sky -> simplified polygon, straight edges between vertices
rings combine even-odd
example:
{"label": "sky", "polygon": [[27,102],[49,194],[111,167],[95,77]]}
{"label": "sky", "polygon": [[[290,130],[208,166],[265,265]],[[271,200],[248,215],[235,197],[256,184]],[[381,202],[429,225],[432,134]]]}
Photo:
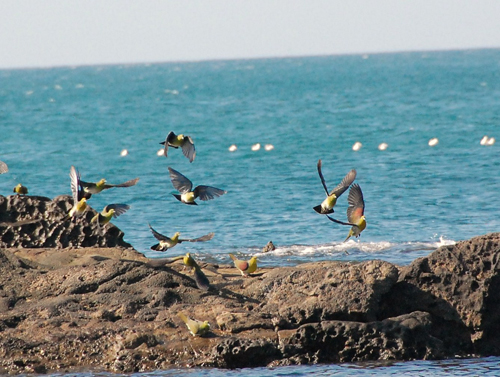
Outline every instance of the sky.
{"label": "sky", "polygon": [[0,0],[0,68],[15,68],[127,63],[139,63],[323,55],[409,51],[441,50],[500,47],[500,0],[289,0],[93,0]]}

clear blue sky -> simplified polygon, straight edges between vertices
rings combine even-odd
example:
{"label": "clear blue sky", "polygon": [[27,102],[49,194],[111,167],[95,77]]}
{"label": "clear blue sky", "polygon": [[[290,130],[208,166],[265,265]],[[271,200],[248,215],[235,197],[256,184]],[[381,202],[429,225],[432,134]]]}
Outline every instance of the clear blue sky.
{"label": "clear blue sky", "polygon": [[69,65],[176,61],[362,53],[500,47],[500,1],[496,0],[330,0],[141,0],[0,0],[0,68],[19,67],[39,67]]}

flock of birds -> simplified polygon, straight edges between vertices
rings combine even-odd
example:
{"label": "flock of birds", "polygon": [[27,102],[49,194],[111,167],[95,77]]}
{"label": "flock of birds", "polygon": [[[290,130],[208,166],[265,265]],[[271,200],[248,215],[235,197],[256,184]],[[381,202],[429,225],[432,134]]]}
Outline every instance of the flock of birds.
{"label": "flock of birds", "polygon": [[[356,177],[356,170],[349,171],[339,184],[332,191],[328,190],[322,171],[322,163],[321,158],[317,164],[318,173],[326,195],[322,203],[313,208],[318,214],[325,215],[330,221],[351,227],[344,243],[352,236],[359,237],[361,233],[366,227],[366,220],[364,214],[364,200],[360,186],[353,183]],[[94,183],[83,181],[79,171],[72,165],[70,169],[71,189],[73,200],[73,205],[65,219],[73,219],[83,215],[88,207],[87,201],[94,195],[111,188],[120,187],[130,187],[136,185],[140,178],[136,178],[119,184],[110,184],[104,179]],[[224,195],[227,191],[207,185],[199,185],[193,188],[193,183],[186,176],[168,166],[172,185],[180,193],[172,195],[178,200],[187,205],[197,205],[196,198],[204,201],[211,200]],[[152,234],[159,242],[150,249],[164,252],[183,242],[201,242],[210,241],[214,236],[214,232],[195,238],[180,238],[180,233],[176,232],[173,236],[168,237],[156,231],[152,226],[148,224]],[[167,158],[169,146],[176,149],[181,148],[184,156],[192,163],[197,155],[192,137],[170,132],[161,144],[164,145],[164,154]],[[191,254],[185,255],[169,259],[168,264],[180,259],[192,272],[198,289],[206,290],[210,289],[210,282]],[[91,223],[97,223],[99,230],[114,218],[123,214],[131,207],[126,204],[117,203],[106,205],[103,210],[91,219]],[[234,254],[229,254],[235,266],[244,277],[248,277],[257,270],[257,258],[254,256],[247,261],[238,259]],[[204,335],[210,330],[209,322],[191,319],[182,313],[177,314],[184,321],[190,332],[194,335]],[[350,188],[348,196],[347,222],[341,221],[330,216],[334,211],[338,198]],[[28,189],[19,183],[13,190],[18,195],[28,195]],[[0,174],[7,173],[8,165],[0,160]],[[263,251],[274,250],[274,246],[271,240]]]}

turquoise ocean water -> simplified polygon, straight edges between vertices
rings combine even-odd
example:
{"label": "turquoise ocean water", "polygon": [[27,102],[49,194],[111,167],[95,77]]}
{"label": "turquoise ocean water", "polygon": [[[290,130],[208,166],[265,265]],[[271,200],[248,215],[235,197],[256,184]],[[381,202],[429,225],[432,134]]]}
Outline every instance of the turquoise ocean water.
{"label": "turquoise ocean water", "polygon": [[[125,240],[150,258],[166,256],[148,248],[156,242],[148,228],[148,221],[158,231],[170,236],[177,231],[189,239],[214,231],[215,239],[205,243],[184,243],[168,252],[168,256],[192,252],[201,260],[230,263],[226,253],[257,254],[270,239],[278,246],[273,253],[259,254],[261,266],[292,265],[309,261],[382,259],[404,265],[442,245],[500,230],[498,195],[500,188],[499,144],[480,145],[484,136],[500,139],[500,50],[460,51],[178,63],[54,68],[50,69],[0,70],[0,159],[8,163],[10,171],[0,177],[0,194],[9,196],[17,182],[29,187],[30,194],[52,197],[70,193],[69,169],[75,164],[85,181],[105,179],[114,184],[137,177],[141,178],[136,187],[108,190],[92,197],[89,204],[98,210],[108,203],[130,203],[131,209],[113,222],[125,232]],[[335,224],[311,209],[326,197],[315,167],[319,158],[323,161],[323,174],[331,190],[352,167],[358,170],[356,181],[363,189],[368,226],[359,239],[343,243],[349,228]],[[192,207],[176,201],[168,172],[169,165],[198,184],[211,185],[229,191],[225,196]],[[168,158],[156,155],[168,131],[191,135],[198,153],[192,165],[179,150],[170,149]],[[334,218],[346,220],[347,192],[338,201]],[[431,375],[437,364],[416,363]],[[497,365],[497,360],[487,359],[486,365]],[[428,146],[433,137],[438,139],[436,146]],[[356,142],[363,144],[358,151],[352,149]],[[299,374],[306,369],[286,369]],[[229,152],[230,145],[237,145],[237,151]],[[280,375],[277,369],[268,373],[273,376]],[[259,142],[260,150],[251,150]],[[378,149],[383,142],[388,149]]]}

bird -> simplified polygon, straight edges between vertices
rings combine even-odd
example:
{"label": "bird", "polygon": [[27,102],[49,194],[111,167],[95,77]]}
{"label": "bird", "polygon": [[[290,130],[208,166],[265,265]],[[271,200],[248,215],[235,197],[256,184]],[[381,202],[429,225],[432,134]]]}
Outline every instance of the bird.
{"label": "bird", "polygon": [[101,213],[96,214],[91,220],[91,223],[97,222],[98,226],[104,225],[110,222],[111,218],[115,217],[115,218],[126,212],[131,207],[126,204],[109,204],[104,207]]}
{"label": "bird", "polygon": [[173,194],[175,198],[183,203],[190,205],[197,205],[195,199],[199,197],[202,201],[210,200],[223,195],[228,192],[214,187],[202,185],[196,186],[193,191],[193,185],[191,181],[179,172],[175,170],[168,166],[169,173],[170,171],[170,176],[173,187],[181,193],[181,195]]}
{"label": "bird", "polygon": [[71,184],[71,188],[73,200],[73,206],[69,212],[68,217],[73,218],[73,217],[82,215],[85,211],[87,207],[86,198],[81,196],[80,185],[80,174],[73,165],[71,166],[70,171]]}
{"label": "bird", "polygon": [[321,204],[313,208],[317,213],[322,214],[329,214],[334,212],[333,208],[336,204],[337,200],[349,187],[355,179],[357,174],[355,169],[352,169],[334,189],[329,193],[321,170],[322,162],[319,158],[317,166],[318,173],[327,196]]}
{"label": "bird", "polygon": [[13,192],[17,194],[18,195],[24,195],[28,194],[28,188],[24,186],[20,183],[14,187]]}
{"label": "bird", "polygon": [[180,243],[185,242],[202,242],[207,241],[212,239],[215,233],[210,233],[201,237],[193,239],[179,239],[180,233],[181,232],[177,232],[170,238],[161,234],[154,230],[150,224],[148,224],[151,231],[156,239],[160,241],[158,244],[151,246],[151,250],[160,251],[164,252]]}
{"label": "bird", "polygon": [[106,179],[102,179],[95,183],[91,182],[85,182],[80,179],[79,183],[79,187],[82,192],[83,193],[79,194],[87,199],[90,199],[91,195],[99,193],[104,190],[116,187],[130,187],[136,185],[140,178],[136,178],[119,184],[108,184]]}
{"label": "bird", "polygon": [[236,258],[233,254],[229,253],[230,258],[232,259],[236,268],[241,272],[242,276],[247,277],[252,273],[256,271],[257,267],[257,257],[253,256],[249,261],[240,260]]}
{"label": "bird", "polygon": [[331,221],[345,225],[350,225],[351,227],[347,237],[344,241],[345,243],[351,236],[359,237],[361,233],[366,227],[366,219],[364,215],[364,209],[365,207],[363,195],[360,186],[357,184],[353,184],[350,189],[348,197],[348,202],[347,215],[348,223],[347,223],[334,219],[327,215],[327,216]]}
{"label": "bird", "polygon": [[7,173],[9,169],[8,168],[7,164],[5,162],[1,161],[0,162],[0,174],[2,174]]}
{"label": "bird", "polygon": [[263,249],[262,251],[265,253],[271,251],[275,250],[276,248],[272,241],[269,241]]}
{"label": "bird", "polygon": [[164,145],[164,154],[167,158],[168,148],[169,146],[177,149],[177,148],[181,147],[183,153],[186,158],[188,158],[191,163],[194,161],[196,154],[194,143],[190,136],[186,136],[182,134],[178,135],[171,131],[166,137],[165,141],[161,142],[160,144]]}
{"label": "bird", "polygon": [[190,253],[186,253],[186,254],[183,259],[184,264],[189,267],[190,267],[194,270],[193,273],[194,279],[198,288],[205,291],[209,289],[210,287],[210,283],[208,279],[201,269],[201,268],[191,255]]}
{"label": "bird", "polygon": [[201,336],[201,337],[207,334],[210,330],[210,325],[208,321],[201,321],[187,317],[184,313],[180,312],[176,313],[180,319],[185,323],[188,329],[193,336]]}

